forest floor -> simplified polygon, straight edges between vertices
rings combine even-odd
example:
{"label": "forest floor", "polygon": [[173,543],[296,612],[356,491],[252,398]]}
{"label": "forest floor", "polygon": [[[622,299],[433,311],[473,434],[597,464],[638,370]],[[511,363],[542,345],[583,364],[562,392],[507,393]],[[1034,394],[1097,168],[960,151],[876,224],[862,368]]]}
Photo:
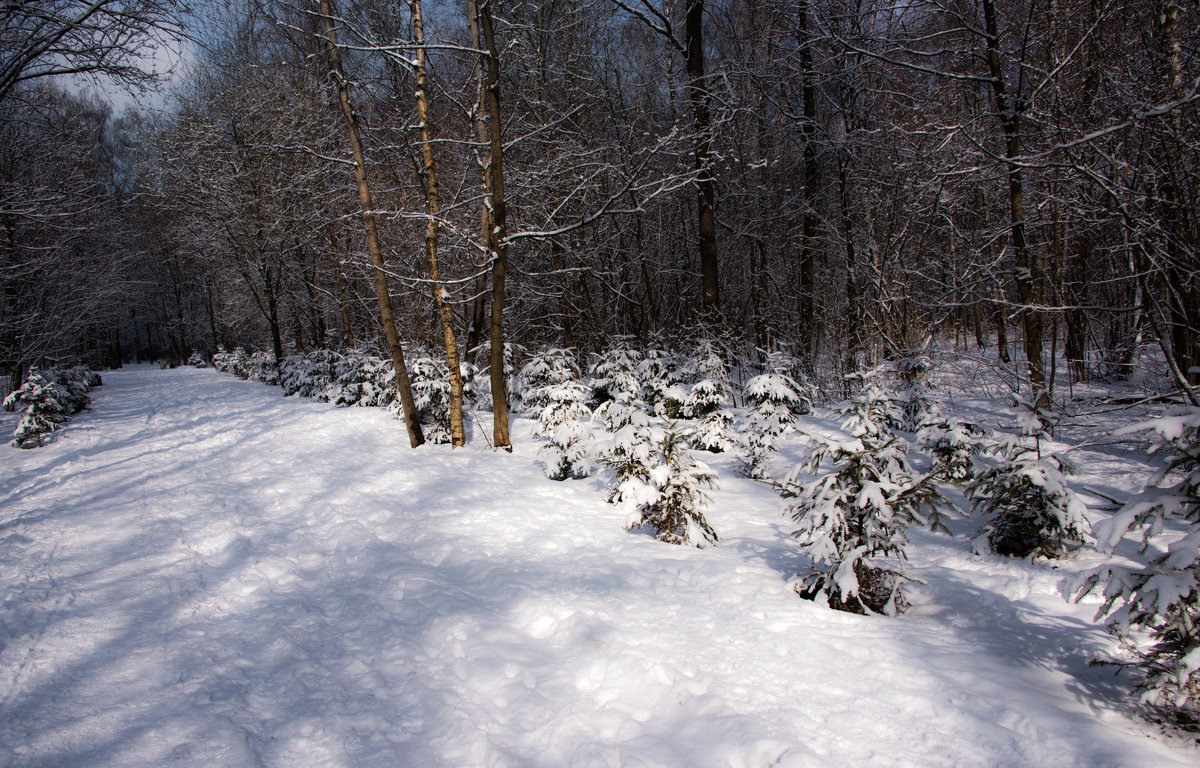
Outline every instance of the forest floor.
{"label": "forest floor", "polygon": [[[1200,764],[1196,743],[1140,717],[1127,675],[1088,662],[1120,651],[1094,619],[1097,602],[1070,603],[1059,594],[1060,581],[1101,562],[1089,549],[1057,564],[971,554],[981,520],[958,519],[952,536],[915,531],[910,549],[912,610],[898,618],[847,615],[798,598],[787,582],[804,563],[772,489],[738,475],[731,456],[704,457],[721,478],[707,515],[721,542],[706,549],[675,547],[623,529],[623,513],[606,502],[606,477],[556,483],[544,477],[526,421],[516,421],[514,453],[491,452],[477,425],[471,446],[407,448],[405,432],[390,413],[280,397],[278,389],[201,370],[140,367],[107,373],[91,407],[40,450],[0,449],[0,766],[343,766],[355,768],[414,766],[821,766],[1112,766],[1165,768]],[[1076,452],[1075,487],[1123,499],[1149,473],[1137,442],[1098,439]],[[965,415],[1000,419],[1001,399],[958,397],[955,404]],[[1109,425],[1103,413],[1076,420],[1058,439],[1103,434]]]}

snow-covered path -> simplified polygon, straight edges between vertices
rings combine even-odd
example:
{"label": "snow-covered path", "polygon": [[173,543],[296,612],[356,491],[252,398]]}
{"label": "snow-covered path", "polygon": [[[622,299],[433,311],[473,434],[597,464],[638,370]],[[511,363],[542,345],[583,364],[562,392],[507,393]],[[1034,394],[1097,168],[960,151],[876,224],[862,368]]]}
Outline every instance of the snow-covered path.
{"label": "snow-covered path", "polygon": [[841,615],[796,598],[784,583],[794,557],[774,495],[714,461],[722,480],[710,518],[723,541],[706,551],[674,547],[623,531],[621,513],[606,503],[603,479],[558,483],[544,479],[526,439],[513,455],[489,452],[483,443],[452,453],[442,446],[408,450],[404,430],[388,413],[281,398],[278,390],[204,371],[141,369],[107,373],[93,405],[52,444],[36,451],[0,450],[0,766],[694,766],[1186,766],[1200,761],[1196,748],[1162,739],[1123,712],[1128,684],[1086,664],[1109,640],[1088,621],[1092,607],[1067,605],[1053,592],[1059,574],[1047,567],[972,557],[962,540],[918,535],[912,562],[923,579],[913,612],[898,619]]}

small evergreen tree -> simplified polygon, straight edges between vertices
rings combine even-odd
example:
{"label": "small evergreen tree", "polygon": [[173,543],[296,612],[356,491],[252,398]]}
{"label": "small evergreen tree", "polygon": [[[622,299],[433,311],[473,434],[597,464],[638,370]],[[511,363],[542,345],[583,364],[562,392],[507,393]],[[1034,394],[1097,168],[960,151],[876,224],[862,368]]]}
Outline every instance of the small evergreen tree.
{"label": "small evergreen tree", "polygon": [[921,427],[937,419],[937,409],[931,398],[928,390],[927,379],[931,364],[930,358],[921,353],[911,353],[898,360],[896,368],[899,379],[898,396],[901,411],[899,421],[894,425],[905,432],[917,432]]}
{"label": "small evergreen tree", "polygon": [[374,399],[372,361],[370,357],[359,349],[349,349],[338,356],[332,367],[332,379],[330,388],[331,400],[337,405],[343,407],[361,406]]}
{"label": "small evergreen tree", "polygon": [[260,382],[269,385],[279,385],[279,373],[277,364],[273,353],[267,352],[256,352],[251,355],[246,362],[243,376],[246,380]]}
{"label": "small evergreen tree", "polygon": [[693,385],[684,406],[684,416],[696,419],[696,425],[690,433],[689,445],[694,448],[716,453],[732,450],[739,445],[732,428],[733,418],[725,408],[729,402],[728,387],[721,384],[717,379],[705,378]]}
{"label": "small evergreen tree", "polygon": [[536,399],[544,404],[537,415],[539,423],[534,432],[535,436],[545,436],[550,439],[538,450],[546,464],[546,474],[550,479],[561,480],[586,477],[592,472],[592,430],[587,420],[590,415],[587,403],[591,395],[591,389],[577,380],[572,379],[555,384],[546,384],[536,390]]}
{"label": "small evergreen tree", "polygon": [[[915,523],[945,530],[941,511],[955,509],[938,488],[933,475],[916,478],[905,454],[905,445],[899,437],[878,433],[866,433],[849,442],[827,442],[814,450],[807,461],[797,466],[778,488],[786,500],[785,511],[799,526],[793,534],[813,561],[810,570],[799,578],[795,590],[806,599],[822,598],[834,609],[863,614],[868,612],[894,615],[907,607],[902,591],[908,526]],[[808,482],[799,482],[800,475],[816,475],[825,461],[832,465],[832,471]]]}
{"label": "small evergreen tree", "polygon": [[[1193,725],[1200,724],[1200,409],[1193,408],[1123,430],[1127,432],[1148,431],[1152,436],[1151,454],[1162,456],[1162,465],[1141,493],[1130,500],[1115,516],[1095,527],[1100,550],[1110,554],[1129,532],[1139,528],[1143,533],[1139,554],[1145,555],[1151,542],[1162,533],[1169,522],[1182,523],[1185,535],[1169,544],[1165,551],[1138,567],[1108,565],[1090,572],[1073,590],[1078,600],[1102,585],[1103,600],[1096,619],[1107,617],[1107,629],[1125,643],[1140,669],[1139,687],[1146,702],[1173,710]],[[1149,645],[1140,648],[1131,634],[1135,629],[1149,633]]]}
{"label": "small evergreen tree", "polygon": [[335,384],[338,369],[343,363],[342,356],[332,350],[316,350],[307,354],[287,356],[280,362],[278,368],[278,382],[285,396],[298,395],[304,397],[327,401],[336,396],[338,388]]}
{"label": "small evergreen tree", "polygon": [[208,364],[201,353],[198,351],[193,350],[188,359],[186,364],[193,367],[200,368],[207,368]]}
{"label": "small evergreen tree", "polygon": [[932,457],[935,471],[950,483],[964,483],[974,479],[976,473],[975,458],[985,449],[986,431],[977,425],[953,417],[933,423],[927,423],[917,433],[918,444]]}
{"label": "small evergreen tree", "polygon": [[707,467],[695,461],[686,447],[686,435],[671,422],[663,429],[654,429],[644,417],[634,421],[614,435],[603,461],[615,472],[615,485],[608,501],[622,504],[628,513],[627,529],[645,526],[654,530],[655,537],[664,542],[701,547],[717,541],[717,535],[705,519],[701,508],[709,501],[703,489],[715,487],[716,474]]}
{"label": "small evergreen tree", "polygon": [[697,379],[690,389],[683,406],[683,416],[696,420],[695,428],[690,432],[689,444],[692,448],[717,453],[732,450],[739,445],[732,428],[733,418],[726,409],[732,402],[732,390],[724,360],[710,341],[704,340],[700,344],[691,365]]}
{"label": "small evergreen tree", "polygon": [[35,368],[30,370],[22,386],[8,395],[2,405],[7,412],[22,408],[22,415],[14,432],[13,447],[26,448],[43,446],[42,435],[55,431],[59,426],[70,418],[72,411],[65,394],[50,377]]}
{"label": "small evergreen tree", "polygon": [[674,357],[662,349],[648,349],[637,367],[637,379],[641,385],[641,400],[656,412],[668,419],[675,419],[681,417],[687,394],[682,386],[684,379],[683,371]]}
{"label": "small evergreen tree", "polygon": [[690,368],[693,372],[696,381],[711,380],[721,383],[729,389],[729,371],[724,358],[714,343],[708,339],[703,339],[698,343],[696,351],[691,360]]}
{"label": "small evergreen tree", "polygon": [[520,377],[524,407],[527,413],[536,418],[551,401],[551,395],[555,388],[563,384],[579,380],[579,370],[573,350],[559,348],[550,348],[533,357],[521,370]]}
{"label": "small evergreen tree", "polygon": [[786,373],[789,361],[783,355],[774,352],[769,355],[767,371],[753,378],[747,383],[744,395],[749,411],[747,421],[743,469],[749,477],[765,477],[765,464],[776,451],[779,439],[793,429],[798,416],[812,412],[811,390]]}
{"label": "small evergreen tree", "polygon": [[101,384],[100,376],[80,366],[67,369],[50,369],[44,372],[36,368],[31,369],[22,385],[6,397],[2,406],[7,411],[21,410],[22,414],[14,433],[12,446],[24,448],[39,447],[44,444],[43,435],[54,431],[90,403],[88,393],[90,389]]}
{"label": "small evergreen tree", "polygon": [[857,393],[834,408],[834,412],[843,417],[842,428],[847,430],[857,437],[890,435],[892,429],[903,422],[902,409],[891,394],[883,389],[880,383],[883,372],[879,367],[871,370],[845,375],[846,380],[857,387]]}
{"label": "small evergreen tree", "polygon": [[445,362],[423,351],[414,352],[413,358],[407,365],[409,371],[414,402],[419,414],[426,441],[433,444],[447,444],[451,442],[450,418],[450,386],[449,373]]}
{"label": "small evergreen tree", "polygon": [[226,352],[222,347],[218,347],[218,351],[213,357],[213,365],[218,371],[244,380],[248,378],[248,372],[250,364],[250,358],[240,345],[231,352]]}
{"label": "small evergreen tree", "polygon": [[1082,542],[1088,529],[1085,505],[1077,494],[1069,488],[1066,477],[1074,470],[1064,457],[1042,452],[1042,441],[1058,417],[1039,403],[1039,397],[1028,401],[1018,399],[1014,406],[1022,437],[1011,436],[997,446],[1003,459],[1001,463],[981,473],[965,489],[975,511],[982,511],[988,518],[980,542],[997,554],[1019,557],[1037,556],[1054,559],[1064,555],[1068,544]]}
{"label": "small evergreen tree", "polygon": [[638,378],[637,370],[641,359],[640,354],[618,339],[617,346],[601,355],[595,356],[588,372],[591,380],[592,393],[591,408],[596,409],[612,400],[620,400],[630,406],[641,407],[642,386]]}

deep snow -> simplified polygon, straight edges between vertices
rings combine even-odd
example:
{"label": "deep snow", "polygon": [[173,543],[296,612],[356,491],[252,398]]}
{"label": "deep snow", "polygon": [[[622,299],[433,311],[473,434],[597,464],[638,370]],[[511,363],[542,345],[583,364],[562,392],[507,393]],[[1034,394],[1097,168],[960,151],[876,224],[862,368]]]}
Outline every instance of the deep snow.
{"label": "deep snow", "polygon": [[[957,538],[917,532],[909,551],[913,573],[927,582],[908,591],[915,608],[899,618],[851,616],[798,599],[786,582],[802,561],[775,493],[736,474],[728,456],[708,460],[721,477],[707,517],[722,539],[710,549],[678,548],[623,530],[624,514],[606,501],[605,479],[551,482],[541,472],[527,422],[515,422],[516,452],[490,453],[479,429],[471,447],[409,449],[402,426],[381,409],[346,409],[278,395],[280,390],[202,370],[136,368],[107,373],[93,405],[43,449],[0,448],[0,766],[815,766],[1194,766],[1200,761],[1197,747],[1132,716],[1127,678],[1087,661],[1115,650],[1112,640],[1091,620],[1096,604],[1068,604],[1058,595],[1059,578],[1099,561],[1090,555],[1055,566],[971,555],[969,535],[979,521],[959,521]],[[1080,459],[1088,471],[1075,484],[1118,495],[1135,490],[1139,466],[1121,451],[1100,446]]]}

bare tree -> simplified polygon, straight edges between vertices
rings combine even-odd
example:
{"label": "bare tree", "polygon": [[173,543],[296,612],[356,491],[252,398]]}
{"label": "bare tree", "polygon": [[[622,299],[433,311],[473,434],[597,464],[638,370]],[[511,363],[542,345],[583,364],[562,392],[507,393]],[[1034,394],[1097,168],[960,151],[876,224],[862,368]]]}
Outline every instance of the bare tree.
{"label": "bare tree", "polygon": [[355,175],[362,214],[362,220],[368,243],[368,248],[374,269],[374,281],[381,317],[390,351],[396,378],[396,384],[401,400],[405,424],[412,447],[417,447],[425,442],[415,404],[387,283],[386,268],[376,226],[374,205],[367,176],[365,155],[361,139],[357,114],[350,99],[349,85],[342,71],[341,58],[330,0],[320,0],[320,12],[325,28],[326,51],[345,122],[354,160]]}
{"label": "bare tree", "polygon": [[186,4],[170,0],[37,0],[5,3],[0,19],[0,101],[7,100],[20,85],[40,79],[62,75],[78,75],[107,78],[128,87],[143,90],[159,77],[148,61],[161,46],[177,44],[184,32],[177,15],[186,10]]}

